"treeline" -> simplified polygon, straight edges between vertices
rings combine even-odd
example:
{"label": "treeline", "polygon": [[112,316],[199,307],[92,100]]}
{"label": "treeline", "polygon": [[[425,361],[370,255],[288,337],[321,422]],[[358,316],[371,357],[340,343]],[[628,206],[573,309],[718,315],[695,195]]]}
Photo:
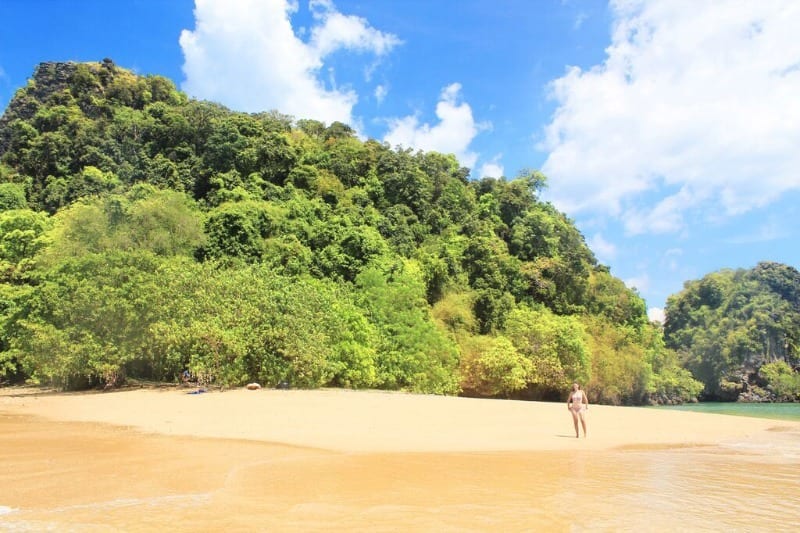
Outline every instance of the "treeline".
{"label": "treeline", "polygon": [[373,140],[361,141],[347,125],[288,117],[275,112],[254,114],[235,113],[217,104],[189,99],[162,76],[137,76],[105,59],[102,63],[44,63],[12,100],[0,121],[0,375],[5,381],[26,380],[69,388],[117,385],[130,378],[172,381],[186,368],[207,382],[229,387],[255,381],[269,386],[285,380],[302,387],[333,386],[536,399],[560,399],[572,381],[584,383],[594,399],[612,404],[691,400],[703,387],[680,367],[676,351],[666,348],[660,328],[647,320],[644,301],[597,261],[571,220],[538,198],[547,178],[533,170],[514,177],[473,180],[452,155],[393,148]]}
{"label": "treeline", "polygon": [[709,274],[699,280],[687,282],[683,290],[668,300],[666,309],[665,336],[668,346],[678,351],[687,368],[704,383],[704,395],[711,399],[759,401],[800,401],[800,354],[800,272],[790,266],[769,262],[761,262],[753,269],[723,270]]}

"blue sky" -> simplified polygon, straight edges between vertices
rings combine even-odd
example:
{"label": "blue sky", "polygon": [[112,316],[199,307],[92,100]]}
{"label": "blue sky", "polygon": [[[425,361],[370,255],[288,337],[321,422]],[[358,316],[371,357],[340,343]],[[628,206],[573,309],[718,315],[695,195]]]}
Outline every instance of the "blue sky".
{"label": "blue sky", "polygon": [[654,317],[683,282],[722,268],[750,268],[763,259],[799,266],[800,137],[800,3],[793,0],[746,2],[734,0],[459,0],[196,0],[1,0],[0,5],[0,106],[2,110],[41,60],[97,61],[106,57],[141,74],[164,74],[193,97],[214,100],[240,111],[277,110],[301,118],[348,122],[362,135],[401,146],[454,153],[476,178],[486,175],[514,177],[523,168],[542,169],[550,183],[544,196],[573,218],[600,261],[643,295]]}

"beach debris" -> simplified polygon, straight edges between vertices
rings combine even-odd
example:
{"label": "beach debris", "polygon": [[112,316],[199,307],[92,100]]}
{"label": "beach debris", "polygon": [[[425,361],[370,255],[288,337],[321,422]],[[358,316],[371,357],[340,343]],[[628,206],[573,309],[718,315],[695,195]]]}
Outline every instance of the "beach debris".
{"label": "beach debris", "polygon": [[246,388],[249,390],[256,390],[261,389],[261,385],[258,383],[254,382],[246,385]]}

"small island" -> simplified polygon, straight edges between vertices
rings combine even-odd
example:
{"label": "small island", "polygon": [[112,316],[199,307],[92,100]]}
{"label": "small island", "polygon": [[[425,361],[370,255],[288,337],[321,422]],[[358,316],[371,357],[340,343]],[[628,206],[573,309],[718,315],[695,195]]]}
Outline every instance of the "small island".
{"label": "small island", "polygon": [[800,283],[795,268],[764,262],[752,270],[709,274],[670,299],[664,326],[647,320],[644,300],[598,262],[571,220],[539,197],[547,178],[533,169],[513,178],[472,179],[452,155],[396,149],[373,140],[360,141],[350,127],[272,113],[245,114],[186,97],[164,76],[135,74],[106,59],[96,63],[41,63],[26,87],[19,89],[0,120],[0,300],[0,378],[2,382],[40,384],[66,390],[119,387],[129,380],[176,382],[188,371],[205,386],[223,389],[254,383],[273,386],[366,388],[509,399],[560,400],[573,381],[583,384],[594,402],[612,404],[678,403],[700,399],[796,400],[798,396],[797,349]]}
{"label": "small island", "polygon": [[[540,197],[548,178],[532,169],[513,177],[473,179],[452,155],[402,149],[358,136],[350,127],[272,112],[249,114],[190,98],[161,75],[138,75],[106,59],[91,63],[47,62],[39,65],[0,118],[0,461],[0,521],[13,529],[262,530],[456,530],[673,529],[678,515],[683,528],[745,530],[800,521],[798,510],[774,495],[797,493],[800,422],[634,407],[716,400],[747,402],[796,402],[800,397],[800,273],[790,265],[762,261],[752,269],[722,270],[689,282],[668,300],[663,324],[648,321],[644,300],[598,260],[570,218]],[[576,440],[565,401],[574,381],[588,393],[588,432]]]}

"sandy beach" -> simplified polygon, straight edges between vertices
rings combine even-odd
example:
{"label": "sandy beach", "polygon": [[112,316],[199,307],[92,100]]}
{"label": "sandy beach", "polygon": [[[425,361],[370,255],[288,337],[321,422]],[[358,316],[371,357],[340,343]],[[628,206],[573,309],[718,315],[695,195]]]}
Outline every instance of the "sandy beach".
{"label": "sandy beach", "polygon": [[[724,502],[740,497],[769,516],[771,495],[800,488],[796,473],[800,458],[800,423],[687,412],[592,405],[589,411],[589,436],[576,439],[565,403],[520,402],[363,391],[237,390],[188,395],[190,388],[139,389],[105,393],[45,393],[30,389],[0,388],[0,530],[154,531],[168,530],[365,530],[373,531],[616,530],[640,527],[656,530],[671,528],[671,513],[697,506],[695,529],[717,518],[703,501],[704,490],[732,489]],[[717,525],[759,530],[750,513],[741,523],[722,506]],[[780,520],[800,519],[800,505],[781,508]],[[577,498],[581,503],[579,513],[569,501]],[[780,521],[763,529],[780,530]]]}

